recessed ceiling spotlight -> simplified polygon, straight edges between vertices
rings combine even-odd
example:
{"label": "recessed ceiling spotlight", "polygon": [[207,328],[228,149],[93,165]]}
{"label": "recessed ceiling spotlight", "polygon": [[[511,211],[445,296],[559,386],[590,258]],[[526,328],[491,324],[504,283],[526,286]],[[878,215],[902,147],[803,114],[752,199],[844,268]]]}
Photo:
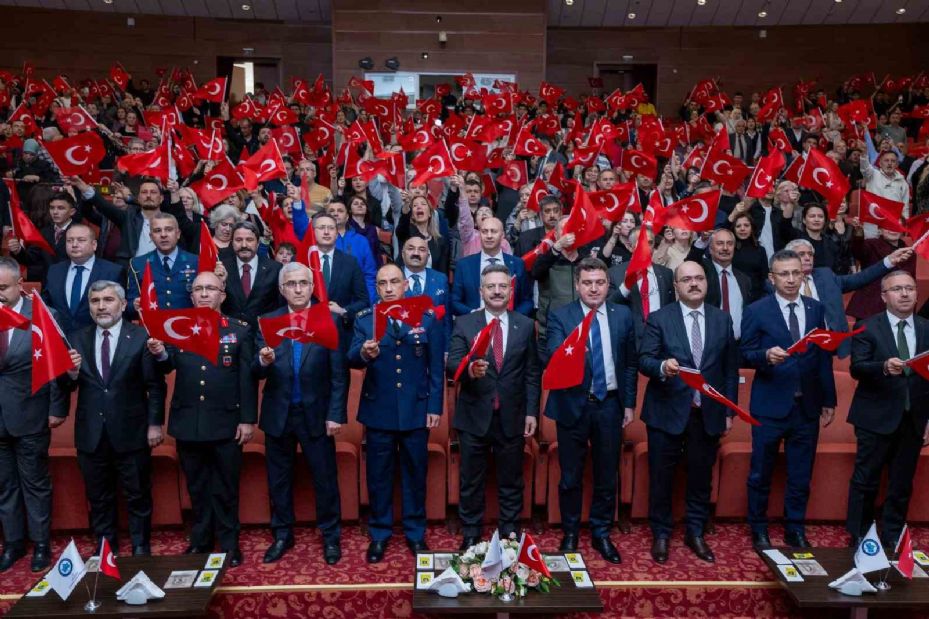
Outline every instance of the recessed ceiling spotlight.
{"label": "recessed ceiling spotlight", "polygon": [[627,19],[634,20],[636,17],[636,13],[632,12],[630,12],[627,17],[629,18]]}
{"label": "recessed ceiling spotlight", "polygon": [[429,57],[429,53],[427,52],[422,52],[421,56],[423,60],[424,59],[428,59]]}
{"label": "recessed ceiling spotlight", "polygon": [[767,17],[767,12],[764,10],[763,10],[759,12],[758,15],[759,18],[763,18]]}
{"label": "recessed ceiling spotlight", "polygon": [[105,4],[112,4],[113,2],[113,0],[103,0]]}
{"label": "recessed ceiling spotlight", "polygon": [[571,6],[574,4],[574,0],[565,0],[565,5],[570,7]]}
{"label": "recessed ceiling spotlight", "polygon": [[244,11],[248,11],[251,9],[251,5],[247,4],[243,4],[242,3],[241,8]]}
{"label": "recessed ceiling spotlight", "polygon": [[904,14],[906,11],[907,10],[903,7],[896,9],[896,13],[900,15]]}
{"label": "recessed ceiling spotlight", "polygon": [[703,6],[706,4],[706,0],[697,0],[697,5],[702,6]]}

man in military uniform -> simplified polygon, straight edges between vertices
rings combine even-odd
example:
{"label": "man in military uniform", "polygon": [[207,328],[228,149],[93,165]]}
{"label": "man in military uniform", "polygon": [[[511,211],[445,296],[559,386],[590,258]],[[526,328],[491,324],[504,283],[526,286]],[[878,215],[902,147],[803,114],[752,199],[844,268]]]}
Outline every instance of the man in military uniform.
{"label": "man in military uniform", "polygon": [[[149,346],[164,374],[176,369],[175,384],[167,430],[176,440],[180,464],[186,477],[194,515],[189,546],[185,552],[191,554],[212,552],[214,532],[219,539],[220,549],[228,554],[230,567],[241,565],[242,556],[238,543],[239,530],[238,513],[239,478],[243,445],[251,439],[257,419],[257,386],[251,375],[251,365],[255,354],[253,336],[247,322],[222,316],[220,324],[220,350],[218,359],[212,360],[173,347],[166,349],[161,341],[151,340]],[[225,297],[221,280],[213,272],[203,272],[193,280],[191,299],[194,307],[208,307],[218,312]]]}
{"label": "man in military uniform", "polygon": [[127,285],[127,299],[130,305],[126,316],[133,319],[138,317],[140,290],[146,263],[150,263],[159,309],[179,309],[192,307],[190,292],[192,283],[198,272],[198,257],[179,248],[178,245],[181,235],[177,220],[173,215],[159,212],[151,217],[151,237],[156,249],[148,253],[134,258],[130,261]]}
{"label": "man in military uniform", "polygon": [[[390,319],[385,332],[378,341],[373,338],[374,318],[374,308],[359,312],[355,321],[353,338],[349,352],[349,362],[354,367],[366,369],[357,420],[366,426],[367,480],[371,513],[369,523],[371,541],[367,553],[368,563],[376,563],[382,560],[393,527],[393,497],[394,463],[399,459],[402,469],[403,528],[411,553],[428,550],[424,540],[428,429],[438,426],[442,410],[444,382],[443,375],[444,337],[442,325],[431,312],[424,315],[421,326],[415,327]],[[403,299],[408,283],[397,265],[385,265],[379,269],[376,278],[377,291],[382,303],[391,303]]]}

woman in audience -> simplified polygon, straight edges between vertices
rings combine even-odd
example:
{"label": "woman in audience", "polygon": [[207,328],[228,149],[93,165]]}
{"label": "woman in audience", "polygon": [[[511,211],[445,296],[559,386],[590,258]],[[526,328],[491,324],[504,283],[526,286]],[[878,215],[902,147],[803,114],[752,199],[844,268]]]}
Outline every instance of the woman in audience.
{"label": "woman in audience", "polygon": [[212,230],[214,243],[218,249],[223,249],[229,247],[231,243],[233,227],[240,221],[244,219],[241,213],[234,207],[228,204],[219,204],[209,212],[209,223]]}
{"label": "woman in audience", "polygon": [[694,235],[691,231],[679,228],[671,228],[669,227],[665,229],[665,234],[660,244],[655,250],[653,256],[653,262],[673,270],[685,260],[690,251]]}
{"label": "woman in audience", "polygon": [[850,231],[845,224],[844,214],[840,209],[840,214],[832,224],[829,223],[828,214],[825,206],[818,203],[812,203],[803,208],[802,229],[786,228],[790,240],[799,238],[807,240],[814,246],[814,268],[824,267],[832,270],[839,274],[845,274],[849,272],[848,246]]}
{"label": "woman in audience", "polygon": [[732,229],[736,238],[736,246],[733,258],[733,267],[750,277],[752,284],[752,290],[758,292],[758,297],[762,296],[768,277],[768,258],[765,250],[757,241],[751,216],[748,212],[737,214],[732,223]]}
{"label": "woman in audience", "polygon": [[349,198],[349,212],[350,218],[348,223],[351,228],[360,235],[364,236],[368,242],[376,264],[380,265],[382,253],[377,227],[371,223],[371,216],[367,200],[361,195],[357,194]]}
{"label": "woman in audience", "polygon": [[[879,228],[879,237],[869,239],[864,237],[863,227],[857,216],[850,220],[853,233],[850,244],[851,254],[860,264],[862,270],[882,260],[896,250],[906,246],[900,232]],[[877,280],[855,291],[850,299],[846,308],[846,314],[860,320],[867,318],[885,309],[885,304],[881,297],[881,281]],[[895,268],[907,271],[916,279],[916,253],[911,258]]]}
{"label": "woman in audience", "polygon": [[[414,234],[427,240],[430,252],[430,257],[428,266],[447,275],[450,267],[449,242],[440,234],[436,216],[427,198],[422,195],[415,195],[409,205],[404,205],[395,233],[398,248],[402,247],[405,241]],[[469,211],[467,207],[462,210]]]}

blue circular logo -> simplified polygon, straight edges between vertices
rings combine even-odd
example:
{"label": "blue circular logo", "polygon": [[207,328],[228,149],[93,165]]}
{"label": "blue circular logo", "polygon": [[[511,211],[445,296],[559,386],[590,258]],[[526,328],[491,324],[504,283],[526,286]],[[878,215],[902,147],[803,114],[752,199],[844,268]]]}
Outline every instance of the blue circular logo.
{"label": "blue circular logo", "polygon": [[879,544],[875,540],[867,539],[862,542],[861,548],[864,553],[869,556],[873,556],[877,555],[880,550]]}
{"label": "blue circular logo", "polygon": [[65,577],[69,576],[72,572],[73,568],[72,562],[68,559],[65,558],[60,561],[58,567],[58,571],[61,576]]}

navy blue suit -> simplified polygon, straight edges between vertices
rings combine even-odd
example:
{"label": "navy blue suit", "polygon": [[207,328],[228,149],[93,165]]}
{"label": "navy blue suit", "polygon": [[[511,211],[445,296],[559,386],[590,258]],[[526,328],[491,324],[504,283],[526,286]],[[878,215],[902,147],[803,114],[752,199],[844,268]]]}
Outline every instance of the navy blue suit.
{"label": "navy blue suit", "polygon": [[[763,425],[752,427],[752,447],[751,468],[748,481],[749,522],[754,533],[766,532],[768,504],[771,480],[780,444],[783,438],[787,465],[787,487],[785,495],[785,532],[802,535],[819,429],[819,418],[824,407],[836,407],[836,393],[830,353],[811,345],[805,353],[793,355],[778,365],[768,363],[765,352],[776,345],[786,350],[793,342],[787,323],[773,294],[750,305],[743,313],[741,351],[744,364],[755,369],[750,406],[751,412]],[[800,296],[799,301],[805,314],[805,329],[825,328],[824,306],[814,299]]]}
{"label": "navy blue suit", "polygon": [[[262,366],[257,356],[253,363],[253,372],[257,379],[265,379],[259,426],[265,434],[267,470],[272,512],[271,526],[276,539],[292,540],[295,517],[293,505],[293,467],[297,444],[300,445],[314,482],[316,497],[317,524],[327,544],[338,542],[340,535],[340,500],[334,438],[326,434],[326,422],[347,423],[346,410],[348,386],[344,357],[339,350],[329,350],[317,344],[302,344],[298,370],[299,394],[295,391],[294,360],[294,341],[286,338],[275,349],[275,362],[268,366]],[[264,316],[270,318],[283,315],[290,310],[286,306]],[[256,351],[267,345],[259,329],[256,341]]]}
{"label": "navy blue suit", "polygon": [[649,521],[655,537],[668,537],[673,527],[672,492],[675,470],[682,453],[686,451],[687,487],[685,521],[689,535],[702,536],[710,511],[711,479],[720,437],[725,430],[727,417],[732,416],[731,411],[708,397],[701,397],[699,409],[694,406],[694,390],[677,377],[669,378],[662,375],[661,364],[671,358],[676,359],[681,366],[698,369],[709,384],[733,402],[737,401],[739,377],[739,352],[730,315],[722,310],[705,303],[703,307],[702,357],[698,368],[695,363],[685,321],[693,321],[688,315],[691,309],[674,302],[649,315],[640,347],[639,368],[641,373],[650,378],[645,395],[641,416],[648,433],[649,485]]}
{"label": "navy blue suit", "polygon": [[[617,478],[621,448],[624,408],[635,408],[637,381],[637,349],[632,315],[627,307],[605,302],[617,388],[601,401],[591,394],[592,377],[590,347],[589,342],[582,383],[576,387],[550,391],[544,415],[556,421],[560,469],[559,496],[562,526],[566,534],[577,534],[580,526],[583,474],[589,442],[591,449],[594,480],[594,488],[590,514],[591,533],[594,538],[607,536],[616,510]],[[581,301],[574,301],[550,312],[548,322],[547,355],[548,359],[585,317]]]}
{"label": "navy blue suit", "polygon": [[[340,348],[344,355],[347,351],[353,335],[352,327],[356,314],[371,304],[362,270],[356,258],[335,248],[333,253],[330,280],[327,286],[328,299],[338,304],[346,311],[336,322],[340,335]],[[319,263],[322,265],[322,256]]]}
{"label": "navy blue suit", "polygon": [[159,309],[180,309],[192,307],[191,292],[192,284],[198,273],[198,256],[179,249],[170,271],[165,271],[162,255],[156,250],[130,260],[126,289],[128,302],[126,316],[133,319],[138,317],[138,313],[134,310],[133,303],[140,295],[139,289],[143,278],[146,262],[151,265],[152,278],[155,288]]}
{"label": "navy blue suit", "polygon": [[[448,279],[445,274],[431,268],[425,268],[423,272],[419,274],[424,278],[423,294],[430,297],[435,307],[445,306],[446,310],[446,316],[442,320],[446,346],[450,339],[452,331],[452,316],[450,304],[450,292]],[[410,283],[405,296],[409,297],[414,296],[412,283]]]}
{"label": "navy blue suit", "polygon": [[350,366],[366,369],[357,420],[366,426],[367,477],[371,514],[368,528],[373,541],[384,541],[390,537],[393,523],[393,493],[394,467],[399,455],[402,471],[403,528],[408,541],[422,541],[425,530],[425,506],[428,430],[426,426],[426,414],[441,415],[443,410],[445,341],[442,326],[430,313],[424,316],[421,326],[415,329],[403,324],[387,326],[386,333],[380,338],[380,354],[370,361],[361,355],[362,343],[373,338],[373,312],[369,309],[359,313],[354,324],[354,334],[348,354]]}
{"label": "navy blue suit", "polygon": [[[456,263],[451,301],[452,313],[456,316],[467,314],[481,306],[480,287],[480,278],[481,252],[459,259]],[[530,315],[533,309],[532,294],[532,283],[527,279],[523,261],[519,258],[509,254],[502,253],[503,259],[512,276],[516,277],[516,284],[514,310],[524,315]]]}
{"label": "navy blue suit", "polygon": [[66,286],[67,271],[73,266],[70,260],[52,264],[47,272],[45,284],[42,291],[42,297],[49,306],[57,310],[60,321],[60,326],[66,335],[83,328],[94,324],[89,312],[88,293],[90,289],[90,285],[96,281],[105,280],[121,283],[122,269],[119,265],[95,257],[93,266],[89,274],[85,272],[82,276],[86,284],[78,306],[72,311],[69,304],[70,300]]}
{"label": "navy blue suit", "polygon": [[[824,309],[827,328],[835,331],[848,332],[848,326],[842,294],[860,289],[877,280],[890,271],[881,260],[857,273],[845,275],[837,275],[832,269],[825,267],[815,268],[812,273],[813,281],[816,287],[817,295]],[[851,349],[851,340],[847,340],[840,345],[836,355],[842,359],[850,355]]]}

